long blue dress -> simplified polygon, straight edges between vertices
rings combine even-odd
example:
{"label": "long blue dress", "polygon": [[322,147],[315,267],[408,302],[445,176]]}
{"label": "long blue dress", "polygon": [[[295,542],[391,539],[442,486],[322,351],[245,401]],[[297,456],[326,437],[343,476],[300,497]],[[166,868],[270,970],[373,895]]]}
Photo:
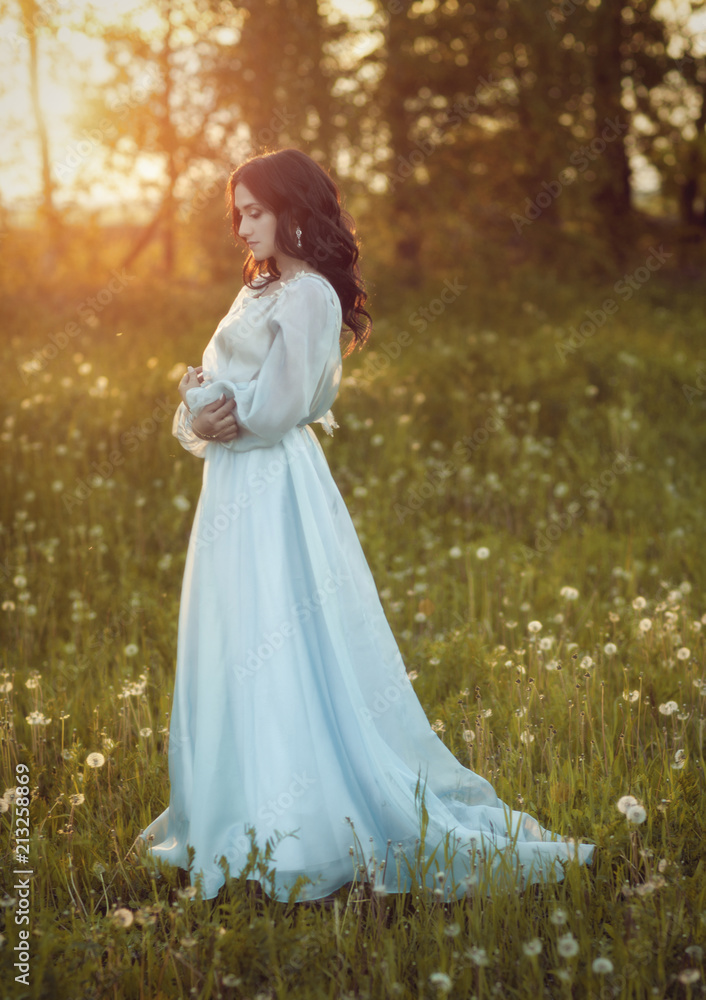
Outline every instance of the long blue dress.
{"label": "long blue dress", "polygon": [[[248,828],[255,828],[257,846],[276,845],[269,864],[276,874],[262,889],[284,902],[299,876],[300,901],[324,897],[368,870],[367,878],[391,893],[411,891],[413,871],[418,885],[442,889],[445,899],[564,877],[564,861],[590,863],[595,846],[557,837],[524,812],[514,811],[499,799],[488,781],[462,765],[434,732],[414,692],[354,528],[311,423],[336,426],[330,411],[341,379],[341,306],[333,287],[322,275],[301,271],[272,294],[243,287],[203,353],[204,385],[189,392],[175,414],[174,432],[186,449],[205,460],[202,486],[189,543],[182,588],[175,683],[169,737],[170,805],[139,834],[148,843],[147,855],[186,869],[188,845],[195,849],[192,883],[202,876],[204,898],[212,899],[224,883],[224,855],[232,877],[243,872],[251,846]],[[222,393],[236,399],[239,436],[228,445],[200,440],[191,429],[192,416]]]}

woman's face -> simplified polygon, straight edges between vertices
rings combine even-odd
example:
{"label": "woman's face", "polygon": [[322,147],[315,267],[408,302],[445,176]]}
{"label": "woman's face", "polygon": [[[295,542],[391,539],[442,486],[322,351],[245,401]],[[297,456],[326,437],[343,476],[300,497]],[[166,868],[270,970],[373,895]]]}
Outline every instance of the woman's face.
{"label": "woman's face", "polygon": [[239,235],[247,241],[255,260],[260,261],[275,256],[275,233],[277,217],[274,213],[264,207],[241,182],[235,185],[234,196],[234,204],[241,217],[239,229]]}

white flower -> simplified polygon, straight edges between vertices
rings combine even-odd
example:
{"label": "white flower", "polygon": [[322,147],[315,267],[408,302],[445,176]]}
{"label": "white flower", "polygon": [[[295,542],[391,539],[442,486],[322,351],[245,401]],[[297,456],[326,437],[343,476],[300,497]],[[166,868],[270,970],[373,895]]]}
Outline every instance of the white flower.
{"label": "white flower", "polygon": [[640,691],[636,689],[630,692],[623,692],[623,699],[628,701],[632,703],[638,700],[640,696]]}
{"label": "white flower", "polygon": [[627,795],[620,798],[617,803],[618,810],[624,814],[626,814],[628,809],[633,806],[639,804],[635,796]]}
{"label": "white flower", "polygon": [[486,966],[488,963],[488,957],[485,949],[481,947],[474,947],[466,950],[465,955],[478,966]]}
{"label": "white flower", "polygon": [[556,908],[550,916],[550,920],[555,926],[560,926],[566,923],[568,915],[566,910],[560,907]]}
{"label": "white flower", "polygon": [[700,971],[695,968],[688,968],[679,973],[677,977],[682,984],[689,985],[695,983],[700,979]]}
{"label": "white flower", "polygon": [[538,938],[533,938],[523,944],[522,948],[525,955],[531,957],[539,955],[542,950],[542,941]]}
{"label": "white flower", "polygon": [[101,753],[97,752],[93,752],[86,757],[86,763],[89,767],[94,768],[99,768],[105,764],[105,757]]}
{"label": "white flower", "polygon": [[172,498],[172,502],[175,507],[180,511],[184,512],[190,509],[191,504],[189,500],[182,495],[177,495]]}
{"label": "white flower", "polygon": [[539,645],[540,650],[548,650],[552,647],[554,640],[552,636],[545,636],[540,640]]}
{"label": "white flower", "polygon": [[686,755],[684,750],[681,749],[676,751],[674,756],[674,760],[671,766],[673,770],[674,769],[681,769],[685,766],[686,760]]}
{"label": "white flower", "polygon": [[535,740],[534,735],[528,730],[524,730],[520,735],[520,739],[524,744],[528,745]]}
{"label": "white flower", "polygon": [[626,812],[626,817],[629,822],[638,825],[644,822],[646,818],[646,812],[643,806],[636,804],[629,807]]}
{"label": "white flower", "polygon": [[568,600],[575,600],[579,597],[579,592],[576,588],[569,586],[563,586],[560,591],[560,596],[561,596]]}
{"label": "white flower", "polygon": [[476,557],[480,560],[484,560],[490,557],[490,551],[487,547],[481,546],[476,551]]}
{"label": "white flower", "polygon": [[440,972],[435,972],[430,975],[429,982],[435,985],[444,993],[449,993],[453,985],[451,978],[446,973]]}
{"label": "white flower", "polygon": [[652,627],[652,622],[650,618],[644,618],[640,620],[638,627],[644,633],[648,632]]}
{"label": "white flower", "polygon": [[658,710],[660,714],[667,715],[672,715],[680,709],[678,705],[675,701],[671,700],[666,702],[659,705]]}
{"label": "white flower", "polygon": [[536,620],[534,620],[529,622],[527,626],[527,630],[531,633],[538,633],[542,627],[542,623]]}
{"label": "white flower", "polygon": [[560,956],[567,958],[573,957],[578,953],[579,949],[578,941],[570,932],[561,936],[557,940],[557,949]]}
{"label": "white flower", "polygon": [[140,651],[137,645],[133,643],[127,645],[124,649],[124,653],[126,657],[134,657]]}
{"label": "white flower", "polygon": [[460,558],[463,554],[462,549],[458,546],[453,546],[449,551],[449,556],[454,559]]}
{"label": "white flower", "polygon": [[641,610],[645,608],[647,603],[644,597],[638,595],[632,602],[632,607],[636,610]]}
{"label": "white flower", "polygon": [[125,928],[129,927],[133,922],[133,914],[131,910],[122,907],[115,910],[111,916],[115,923],[119,926]]}
{"label": "white flower", "polygon": [[676,655],[679,660],[686,660],[690,657],[691,653],[689,648],[685,647],[681,647],[677,652]]}
{"label": "white flower", "polygon": [[608,958],[602,957],[598,957],[592,961],[592,969],[595,974],[607,974],[613,972],[613,963]]}
{"label": "white flower", "polygon": [[594,664],[593,658],[587,655],[582,658],[580,662],[580,667],[584,669],[590,669]]}
{"label": "white flower", "polygon": [[605,644],[604,649],[604,653],[608,656],[614,655],[617,651],[617,647],[614,643],[610,642]]}

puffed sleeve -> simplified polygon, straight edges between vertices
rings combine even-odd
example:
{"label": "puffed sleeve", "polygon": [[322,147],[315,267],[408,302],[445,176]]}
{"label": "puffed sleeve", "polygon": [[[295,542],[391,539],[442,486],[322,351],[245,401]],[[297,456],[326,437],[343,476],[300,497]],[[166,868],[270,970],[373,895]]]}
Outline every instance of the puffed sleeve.
{"label": "puffed sleeve", "polygon": [[197,457],[204,458],[209,442],[198,437],[191,427],[193,415],[182,401],[176,410],[173,421],[172,432],[186,450]]}
{"label": "puffed sleeve", "polygon": [[341,310],[337,295],[328,282],[314,275],[304,275],[283,287],[269,319],[274,336],[271,346],[256,378],[246,383],[235,383],[219,380],[204,388],[189,390],[186,397],[193,413],[222,392],[236,400],[235,414],[239,429],[238,438],[222,446],[235,451],[245,451],[275,445],[292,428],[316,421],[322,422],[328,431],[335,424],[329,411],[339,388],[342,367],[339,341],[341,329]]}

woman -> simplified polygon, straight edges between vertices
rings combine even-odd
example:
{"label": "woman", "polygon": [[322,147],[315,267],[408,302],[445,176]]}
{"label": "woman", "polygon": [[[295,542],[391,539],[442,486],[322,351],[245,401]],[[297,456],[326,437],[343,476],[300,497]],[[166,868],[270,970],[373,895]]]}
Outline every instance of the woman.
{"label": "woman", "polygon": [[472,886],[490,889],[563,877],[562,860],[590,861],[595,846],[557,840],[529,815],[508,809],[485,779],[461,765],[433,731],[412,688],[350,518],[310,423],[321,423],[329,434],[336,425],[330,410],[341,382],[341,323],[353,333],[348,348],[364,343],[370,330],[352,220],[341,208],[339,191],[324,170],[299,150],[287,149],[249,159],[230,175],[228,192],[235,236],[249,246],[242,288],[205,350],[202,366],[189,371],[180,385],[183,401],[175,415],[174,432],[186,449],[205,460],[204,475],[186,560],[179,623],[177,662],[169,745],[170,803],[141,834],[155,857],[188,868],[187,845],[194,848],[193,876],[203,875],[203,897],[212,899],[224,883],[224,856],[234,877],[246,867],[252,826],[260,850],[271,840],[274,898],[286,900],[299,877],[300,900],[322,899],[356,877],[356,865],[367,865],[367,878],[390,892],[409,892],[413,871],[418,881],[458,898]]}

